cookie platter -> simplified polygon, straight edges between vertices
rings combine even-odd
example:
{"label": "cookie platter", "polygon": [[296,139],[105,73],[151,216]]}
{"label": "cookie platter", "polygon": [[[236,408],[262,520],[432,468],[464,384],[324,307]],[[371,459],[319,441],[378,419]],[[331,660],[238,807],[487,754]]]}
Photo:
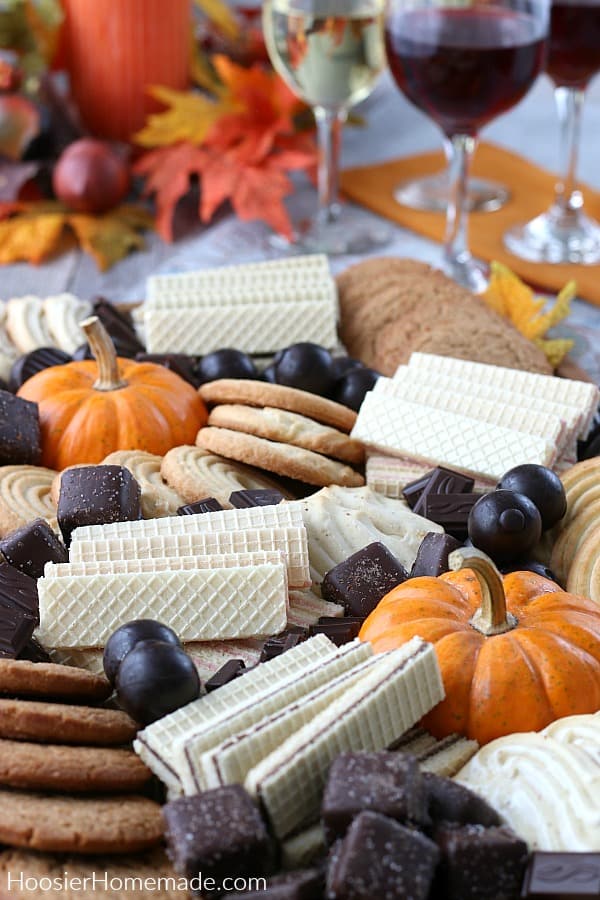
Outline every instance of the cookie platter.
{"label": "cookie platter", "polygon": [[[438,272],[408,260],[370,260],[333,279],[323,256],[149,278],[146,303],[130,309],[70,297],[16,298],[5,304],[0,334],[0,554],[0,897],[11,879],[11,896],[112,896],[105,880],[72,894],[72,878],[143,879],[136,896],[303,900],[497,900],[596,897],[600,894],[600,483],[598,388],[583,377],[557,378],[540,349]],[[30,888],[54,877],[52,891]]]}

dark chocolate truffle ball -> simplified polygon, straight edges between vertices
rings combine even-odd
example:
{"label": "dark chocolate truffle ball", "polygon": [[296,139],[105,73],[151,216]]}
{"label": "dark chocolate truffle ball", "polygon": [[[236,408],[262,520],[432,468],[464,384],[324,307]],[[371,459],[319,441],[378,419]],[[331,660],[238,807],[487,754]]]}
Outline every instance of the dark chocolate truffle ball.
{"label": "dark chocolate truffle ball", "polygon": [[117,698],[122,708],[138,722],[148,724],[195,700],[200,694],[200,680],[194,663],[181,647],[159,640],[145,640],[140,642],[130,651],[122,662],[118,671],[116,680]]}
{"label": "dark chocolate truffle ball", "polygon": [[560,478],[551,470],[544,466],[533,464],[525,464],[513,468],[503,476],[498,485],[498,489],[504,489],[521,493],[533,501],[540,513],[543,531],[550,529],[562,519],[567,509],[567,503],[565,491]]}
{"label": "dark chocolate truffle ball", "polygon": [[535,504],[525,495],[510,490],[496,490],[482,496],[474,505],[469,516],[468,525],[468,535],[474,546],[490,556],[498,564],[517,558],[526,556],[539,540],[542,532],[541,516]]}
{"label": "dark chocolate truffle ball", "polygon": [[178,637],[171,628],[157,621],[150,619],[138,619],[129,622],[116,629],[109,638],[105,646],[103,657],[103,664],[105,673],[109,681],[114,685],[119,668],[122,662],[128,654],[139,642],[149,640],[158,640],[178,647],[182,646]]}

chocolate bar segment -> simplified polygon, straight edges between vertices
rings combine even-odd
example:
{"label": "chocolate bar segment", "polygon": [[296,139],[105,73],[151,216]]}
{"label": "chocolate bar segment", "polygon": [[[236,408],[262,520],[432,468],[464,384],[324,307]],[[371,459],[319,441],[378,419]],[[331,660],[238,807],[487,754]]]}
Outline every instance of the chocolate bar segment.
{"label": "chocolate bar segment", "polygon": [[244,661],[240,659],[230,659],[213,675],[205,682],[205,691],[209,693],[227,684],[243,674],[247,670]]}
{"label": "chocolate bar segment", "polygon": [[24,574],[6,562],[0,562],[0,614],[5,610],[17,610],[32,618],[37,625],[39,621],[39,605],[37,585],[34,579]]}
{"label": "chocolate bar segment", "polygon": [[332,621],[320,622],[309,626],[309,635],[322,634],[326,636],[338,647],[353,640],[358,636],[363,620],[355,617],[341,618]]}
{"label": "chocolate bar segment", "polygon": [[309,634],[307,630],[301,626],[290,625],[286,630],[267,639],[261,651],[260,662],[266,662],[297,646],[308,638]]}
{"label": "chocolate bar segment", "polygon": [[32,637],[23,648],[19,654],[17,659],[21,659],[36,663],[49,663],[53,661],[50,656],[43,646],[33,637]]}
{"label": "chocolate bar segment", "polygon": [[20,609],[1,607],[0,612],[0,657],[15,659],[20,655],[31,639],[36,623],[35,619]]}
{"label": "chocolate bar segment", "polygon": [[0,391],[0,466],[9,465],[39,465],[41,461],[41,441],[38,405],[18,397],[7,391]]}
{"label": "chocolate bar segment", "polygon": [[213,498],[205,498],[189,504],[185,504],[177,509],[177,516],[201,514],[223,510],[223,507],[217,499]]}
{"label": "chocolate bar segment", "polygon": [[233,507],[237,509],[261,506],[268,506],[277,505],[286,499],[284,495],[276,489],[246,489],[236,491],[231,493],[229,500]]}
{"label": "chocolate bar segment", "polygon": [[472,492],[474,485],[474,479],[454,470],[439,466],[433,470],[413,509],[416,514],[425,515],[424,508],[425,501],[430,496],[435,495],[460,494]]}
{"label": "chocolate bar segment", "polygon": [[64,546],[45,520],[38,518],[16,530],[12,532],[0,541],[0,551],[9,564],[24,574],[35,579],[42,577],[44,572],[44,567],[47,562],[58,563],[68,562],[68,555]]}
{"label": "chocolate bar segment", "polygon": [[379,542],[374,542],[355,553],[326,573],[321,586],[322,599],[342,605],[348,615],[364,618],[370,614],[385,595],[396,586],[408,578],[408,574],[401,564],[385,545]]}
{"label": "chocolate bar segment", "polygon": [[419,500],[423,492],[429,483],[433,475],[435,470],[431,470],[424,475],[406,485],[405,486],[402,491],[404,498],[409,506],[413,511]]}
{"label": "chocolate bar segment", "polygon": [[141,503],[141,491],[138,482],[126,468],[114,465],[99,465],[97,466],[84,466],[65,470],[62,475],[57,513],[58,522],[67,546],[70,542],[72,532],[79,526],[136,520],[142,518]]}
{"label": "chocolate bar segment", "polygon": [[461,546],[460,542],[453,536],[442,533],[431,532],[426,535],[420,545],[410,574],[411,578],[426,576],[437,577],[449,570],[449,554]]}
{"label": "chocolate bar segment", "polygon": [[434,839],[440,848],[442,856],[436,880],[441,895],[447,900],[512,900],[519,897],[528,858],[527,844],[506,827],[496,827],[486,828],[481,825],[471,824],[463,826],[449,823],[438,826],[434,831]]}
{"label": "chocolate bar segment", "polygon": [[481,797],[459,783],[449,778],[442,777],[430,772],[424,772],[423,777],[428,799],[429,815],[434,823],[440,823],[449,822],[461,824],[477,824],[487,827],[502,825],[502,820],[498,813]]}
{"label": "chocolate bar segment", "polygon": [[600,852],[549,852],[537,851],[532,854],[526,874],[521,896],[525,900],[586,900],[600,897]]}
{"label": "chocolate bar segment", "polygon": [[130,316],[118,309],[111,303],[103,298],[98,298],[93,304],[93,314],[99,318],[115,344],[118,355],[130,358],[135,358],[137,354],[145,352],[145,348],[139,339]]}
{"label": "chocolate bar segment", "polygon": [[476,502],[480,499],[482,495],[472,494],[430,494],[425,496],[422,511],[422,515],[434,522],[444,527],[446,531],[459,539],[465,539],[468,532],[467,526],[469,515]]}

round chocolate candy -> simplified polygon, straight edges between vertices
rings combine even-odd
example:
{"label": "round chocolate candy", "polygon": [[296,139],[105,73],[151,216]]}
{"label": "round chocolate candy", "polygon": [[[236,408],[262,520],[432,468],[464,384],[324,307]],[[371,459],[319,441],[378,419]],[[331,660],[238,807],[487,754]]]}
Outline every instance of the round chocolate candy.
{"label": "round chocolate candy", "polygon": [[275,370],[277,383],[323,396],[328,396],[334,386],[336,377],[333,371],[333,359],[331,353],[322,346],[308,342],[302,342],[290,346],[276,357]]}
{"label": "round chocolate candy", "polygon": [[261,377],[264,381],[275,384],[276,382],[276,368],[275,364],[271,364],[263,370]]}
{"label": "round chocolate candy", "polygon": [[512,469],[504,475],[498,484],[498,488],[517,492],[526,496],[535,504],[540,513],[543,531],[550,529],[564,517],[567,509],[567,500],[563,485],[559,477],[551,470],[541,465],[533,464],[523,464]]}
{"label": "round chocolate candy", "polygon": [[364,364],[359,360],[346,356],[334,358],[332,364],[332,374],[336,380],[336,381],[342,378],[350,371],[357,368],[365,368]]}
{"label": "round chocolate candy", "polygon": [[362,403],[367,392],[371,390],[380,376],[378,372],[368,368],[364,367],[350,369],[337,383],[332,395],[333,400],[354,410],[358,411]]}
{"label": "round chocolate candy", "polygon": [[482,496],[474,505],[469,516],[468,525],[468,534],[474,546],[490,556],[497,564],[526,556],[539,540],[542,532],[541,516],[535,504],[525,495],[510,490],[496,490]]}
{"label": "round chocolate candy", "polygon": [[157,640],[181,648],[181,643],[175,632],[167,626],[157,621],[150,619],[139,619],[130,621],[116,629],[109,638],[105,646],[103,657],[103,664],[105,673],[109,681],[114,684],[121,664],[125,658],[138,643],[148,640]]}
{"label": "round chocolate candy", "polygon": [[255,364],[249,355],[238,350],[229,348],[224,348],[210,353],[201,358],[194,369],[196,384],[200,385],[212,381],[226,378],[243,379],[258,379],[259,377]]}
{"label": "round chocolate candy", "polygon": [[118,671],[116,681],[117,699],[122,708],[138,722],[148,724],[197,699],[200,692],[200,680],[194,663],[181,647],[159,640],[142,640],[130,651],[122,662]]}
{"label": "round chocolate candy", "polygon": [[61,365],[72,361],[72,357],[61,349],[50,347],[43,347],[32,351],[18,358],[11,367],[8,385],[9,390],[16,393],[25,382],[36,374],[50,367]]}

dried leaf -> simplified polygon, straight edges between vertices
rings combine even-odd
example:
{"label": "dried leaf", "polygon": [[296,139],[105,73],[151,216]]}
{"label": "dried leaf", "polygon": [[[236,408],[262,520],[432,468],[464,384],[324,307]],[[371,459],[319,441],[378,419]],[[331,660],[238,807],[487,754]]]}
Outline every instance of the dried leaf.
{"label": "dried leaf", "polygon": [[13,217],[7,218],[0,222],[0,264],[8,264],[18,261],[25,261],[35,264],[39,264],[52,255],[61,237],[64,226],[64,215],[60,213],[22,213]]}
{"label": "dried leaf", "polygon": [[545,354],[550,364],[556,369],[562,363],[564,359],[574,346],[574,341],[570,339],[536,339],[534,342]]}
{"label": "dried leaf", "polygon": [[135,228],[151,228],[153,223],[152,217],[147,213],[142,217],[135,217],[133,226],[131,216],[125,211],[122,216],[118,209],[105,215],[95,216],[72,214],[67,217],[67,221],[75,233],[81,248],[93,257],[100,271],[105,271],[132,251],[144,247],[144,239]]}
{"label": "dried leaf", "polygon": [[194,144],[201,144],[216,121],[231,108],[228,104],[218,101],[214,101],[197,92],[182,92],[159,86],[150,87],[151,95],[169,107],[166,111],[149,116],[145,127],[134,136],[135,143],[147,148],[169,146],[181,141],[188,141]]}
{"label": "dried leaf", "polygon": [[165,241],[173,241],[173,217],[177,203],[189,190],[191,176],[200,174],[206,162],[207,152],[187,142],[170,147],[156,149],[144,155],[133,167],[134,173],[146,176],[145,195],[154,195],[157,208],[156,228]]}

